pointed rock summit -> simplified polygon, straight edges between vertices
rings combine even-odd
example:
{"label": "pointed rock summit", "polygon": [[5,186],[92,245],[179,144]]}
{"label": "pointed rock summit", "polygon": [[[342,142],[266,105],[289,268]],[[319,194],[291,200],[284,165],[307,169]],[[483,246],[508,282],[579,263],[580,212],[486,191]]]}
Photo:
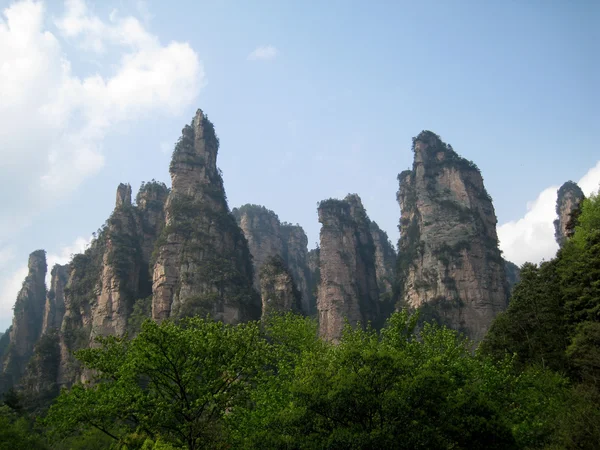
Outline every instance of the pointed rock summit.
{"label": "pointed rock summit", "polygon": [[556,213],[558,217],[554,222],[556,242],[562,247],[568,238],[571,237],[574,231],[574,224],[573,220],[579,208],[581,202],[585,197],[583,192],[579,186],[573,181],[567,181],[557,190],[557,196]]}
{"label": "pointed rock summit", "polygon": [[485,189],[480,172],[475,164],[461,157],[435,134],[424,130],[413,141],[414,160],[412,170],[403,171],[398,177],[400,188],[397,196],[401,211],[399,251],[398,261],[399,305],[422,309],[422,318],[433,318],[453,328],[464,332],[473,339],[481,340],[497,313],[507,308],[508,288],[503,260],[499,251],[496,229],[497,221],[491,199]]}
{"label": "pointed rock summit", "polygon": [[185,126],[174,150],[170,168],[172,187],[165,205],[166,223],[156,248],[156,259],[153,269],[153,286],[152,317],[157,320],[198,314],[231,323],[260,318],[260,297],[253,287],[253,269],[247,241],[228,208],[222,178],[216,164],[219,142],[213,125],[199,109],[190,125]]}

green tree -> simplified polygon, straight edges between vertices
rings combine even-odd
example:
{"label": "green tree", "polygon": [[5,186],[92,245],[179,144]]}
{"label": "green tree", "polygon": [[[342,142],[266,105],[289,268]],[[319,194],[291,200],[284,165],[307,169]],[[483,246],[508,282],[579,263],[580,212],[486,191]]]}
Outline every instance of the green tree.
{"label": "green tree", "polygon": [[228,419],[234,430],[233,448],[274,448],[315,449],[325,448],[364,449],[370,448],[413,449],[539,448],[555,439],[554,434],[569,387],[563,377],[542,368],[518,376],[510,359],[496,364],[491,359],[473,355],[470,342],[463,340],[454,330],[426,324],[420,333],[415,332],[417,317],[403,312],[394,314],[381,332],[346,328],[339,346],[315,340],[315,330],[309,321],[282,319],[269,333],[286,339],[268,338],[274,369],[258,382],[250,403],[238,406]]}
{"label": "green tree", "polygon": [[51,408],[45,423],[57,437],[91,428],[97,428],[118,442],[124,443],[135,434],[174,445],[191,449],[214,448],[224,433],[223,418],[226,411],[246,399],[250,388],[248,382],[263,365],[264,345],[257,322],[233,326],[198,318],[188,318],[176,324],[167,320],[159,325],[149,320],[143,324],[141,333],[130,342],[126,338],[106,337],[97,340],[101,347],[82,350],[76,353],[86,369],[94,373],[94,384],[78,384],[68,391],[63,391]]}
{"label": "green tree", "polygon": [[521,269],[521,280],[514,288],[508,309],[497,316],[484,340],[480,345],[480,352],[491,355],[498,359],[504,358],[505,354],[516,354],[520,367],[530,364],[537,364],[557,370],[562,370],[565,366],[565,356],[564,351],[568,343],[567,324],[564,312],[564,302],[561,292],[560,281],[557,274],[557,261],[544,262],[539,266],[529,263],[524,264]]}

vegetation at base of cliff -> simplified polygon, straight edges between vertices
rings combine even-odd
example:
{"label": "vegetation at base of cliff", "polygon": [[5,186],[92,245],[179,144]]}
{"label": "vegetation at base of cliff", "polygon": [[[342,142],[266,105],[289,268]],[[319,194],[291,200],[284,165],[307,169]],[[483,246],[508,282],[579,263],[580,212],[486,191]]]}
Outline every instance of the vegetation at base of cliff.
{"label": "vegetation at base of cliff", "polygon": [[38,414],[46,410],[59,393],[59,387],[57,383],[60,360],[60,351],[58,330],[53,330],[41,336],[34,348],[34,353],[28,364],[23,378],[20,383],[22,391],[21,403],[24,409],[31,413]]}
{"label": "vegetation at base of cliff", "polygon": [[148,319],[135,339],[112,337],[98,338],[98,346],[76,352],[82,364],[95,374],[93,384],[79,384],[63,390],[45,416],[36,421],[21,408],[19,394],[11,391],[0,408],[0,442],[31,450],[51,448],[56,449],[282,449],[380,448],[393,449],[510,449],[585,448],[576,444],[587,423],[576,424],[593,404],[562,376],[538,365],[521,371],[509,357],[495,362],[489,357],[471,352],[471,344],[450,329],[426,323],[417,331],[418,316],[402,311],[393,314],[381,331],[346,328],[338,346],[318,339],[316,321],[293,315],[271,314],[264,323],[251,322],[234,326],[199,318],[156,324]]}
{"label": "vegetation at base of cliff", "polygon": [[132,311],[127,320],[127,331],[130,336],[135,336],[141,331],[142,325],[144,321],[152,316],[152,295],[141,299],[137,299],[133,305]]}
{"label": "vegetation at base of cliff", "polygon": [[594,448],[591,443],[600,442],[600,366],[600,196],[594,196],[582,202],[580,213],[573,237],[566,241],[553,260],[538,265],[527,263],[522,266],[519,281],[514,287],[508,309],[497,317],[481,346],[481,352],[499,359],[504,358],[506,354],[513,355],[519,368],[541,365],[565,374],[576,383],[580,395],[593,400],[593,408],[581,411],[580,423],[571,423],[587,436],[588,445],[576,448]]}

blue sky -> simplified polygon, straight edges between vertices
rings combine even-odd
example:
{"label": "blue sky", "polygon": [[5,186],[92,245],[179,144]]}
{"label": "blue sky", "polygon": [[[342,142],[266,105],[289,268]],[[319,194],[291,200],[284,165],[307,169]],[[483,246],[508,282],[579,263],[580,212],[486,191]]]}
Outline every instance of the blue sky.
{"label": "blue sky", "polygon": [[6,206],[0,224],[0,285],[0,330],[10,323],[10,308],[23,275],[28,253],[45,247],[52,262],[63,262],[109,217],[118,182],[131,182],[135,192],[141,181],[155,178],[169,183],[168,166],[174,142],[199,106],[213,120],[221,142],[218,163],[223,171],[230,208],[250,201],[273,209],[283,220],[303,225],[312,248],[318,240],[317,201],[358,192],[370,216],[397,242],[399,214],[396,174],[412,165],[411,138],[425,128],[436,132],[460,154],[478,164],[494,202],[504,254],[517,262],[553,257],[552,222],[556,188],[566,180],[582,181],[588,192],[599,187],[600,93],[600,3],[596,1],[377,1],[198,1],[180,2],[108,0],[101,1],[0,2],[0,96],[12,96],[0,106],[1,200]]}

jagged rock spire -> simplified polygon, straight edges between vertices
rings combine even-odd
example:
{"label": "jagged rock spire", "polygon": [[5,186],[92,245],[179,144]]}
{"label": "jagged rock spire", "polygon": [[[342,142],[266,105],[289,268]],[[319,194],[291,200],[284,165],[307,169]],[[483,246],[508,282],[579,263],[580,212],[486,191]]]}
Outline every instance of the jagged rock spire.
{"label": "jagged rock spire", "polygon": [[170,167],[172,186],[165,206],[166,224],[161,237],[153,272],[153,291],[152,314],[156,320],[172,317],[201,314],[231,323],[260,318],[260,297],[252,286],[253,274],[250,252],[245,238],[228,208],[221,176],[216,165],[219,142],[212,124],[199,108],[191,124],[183,128],[181,137],[176,145]]}
{"label": "jagged rock spire", "polygon": [[15,303],[13,320],[9,338],[11,344],[7,354],[3,355],[2,372],[9,385],[14,385],[25,372],[26,365],[33,352],[34,347],[41,333],[42,328],[46,295],[45,279],[47,270],[46,255],[45,250],[36,250],[30,254],[28,262],[28,273],[19,292]]}
{"label": "jagged rock spire", "polygon": [[567,181],[557,190],[557,196],[556,213],[558,217],[554,222],[556,243],[557,242],[561,248],[574,231],[573,226],[573,214],[577,213],[580,203],[585,197],[583,192],[579,186],[572,181]]}

